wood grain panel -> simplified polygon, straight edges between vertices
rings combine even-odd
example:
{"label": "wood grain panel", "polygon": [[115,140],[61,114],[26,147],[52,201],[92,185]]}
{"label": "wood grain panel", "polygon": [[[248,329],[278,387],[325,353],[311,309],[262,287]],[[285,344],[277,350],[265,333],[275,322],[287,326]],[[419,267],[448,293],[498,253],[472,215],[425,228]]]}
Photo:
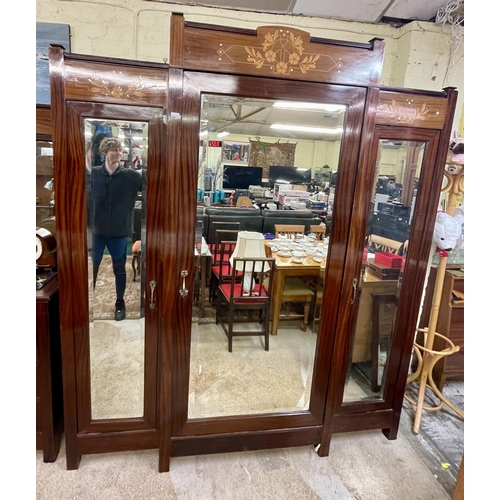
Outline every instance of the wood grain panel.
{"label": "wood grain panel", "polygon": [[68,60],[65,66],[65,84],[66,98],[70,100],[93,100],[108,103],[123,103],[148,106],[163,106],[167,89],[166,70],[162,71],[155,68],[135,67],[124,64],[111,64]]}
{"label": "wood grain panel", "polygon": [[436,97],[427,95],[381,91],[379,95],[379,99],[376,112],[376,123],[379,124],[440,129],[442,128],[446,117],[447,100],[445,94],[441,97]]}
{"label": "wood grain panel", "polygon": [[39,134],[48,136],[52,136],[52,122],[51,109],[49,105],[36,104],[36,134],[39,135]]}
{"label": "wood grain panel", "polygon": [[171,25],[176,57],[172,63],[188,68],[225,73],[235,73],[276,78],[368,86],[378,84],[380,80],[383,59],[384,41],[375,38],[368,44],[339,42],[331,40],[312,41],[308,32],[294,28],[279,26],[260,26],[254,33],[230,31],[220,27],[191,23],[184,26],[173,18]]}

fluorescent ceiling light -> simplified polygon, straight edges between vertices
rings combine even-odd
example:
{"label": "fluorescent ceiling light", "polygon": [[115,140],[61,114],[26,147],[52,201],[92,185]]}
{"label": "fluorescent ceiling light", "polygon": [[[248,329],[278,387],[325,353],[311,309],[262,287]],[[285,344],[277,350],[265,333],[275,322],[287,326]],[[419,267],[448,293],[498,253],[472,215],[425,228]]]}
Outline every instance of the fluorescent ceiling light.
{"label": "fluorescent ceiling light", "polygon": [[317,110],[322,110],[332,112],[337,111],[341,111],[345,109],[345,105],[331,104],[331,105],[319,103],[300,102],[288,101],[276,101],[273,105],[273,107],[284,108],[302,109]]}
{"label": "fluorescent ceiling light", "polygon": [[218,134],[217,133],[217,137],[221,138],[226,136],[230,134],[231,133],[227,131],[223,131]]}
{"label": "fluorescent ceiling light", "polygon": [[208,135],[208,130],[203,130],[205,131],[200,132],[199,137],[201,137],[199,138],[204,137]]}
{"label": "fluorescent ceiling light", "polygon": [[335,134],[342,133],[343,129],[341,127],[337,128],[329,128],[317,127],[303,126],[280,124],[272,124],[269,128],[275,129],[295,131],[300,131],[316,133],[323,134]]}

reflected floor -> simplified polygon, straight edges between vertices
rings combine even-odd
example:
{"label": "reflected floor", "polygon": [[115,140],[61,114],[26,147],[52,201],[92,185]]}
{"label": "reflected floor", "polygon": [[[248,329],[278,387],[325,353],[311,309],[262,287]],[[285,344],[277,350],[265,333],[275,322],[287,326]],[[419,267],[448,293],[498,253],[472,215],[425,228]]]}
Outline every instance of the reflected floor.
{"label": "reflected floor", "polygon": [[[298,321],[282,321],[276,336],[270,336],[270,350],[264,351],[264,336],[238,337],[233,338],[233,353],[228,352],[228,340],[220,325],[210,324],[193,325],[188,418],[198,418],[234,415],[308,410],[317,337],[309,328],[304,332],[298,328]],[[350,381],[347,388],[353,397],[362,397],[364,393],[354,381]],[[238,329],[244,329],[246,324],[239,324]],[[250,324],[247,329],[256,327]]]}
{"label": "reflected floor", "polygon": [[[233,338],[233,352],[229,354],[227,338],[221,326],[213,323],[193,324],[191,356],[188,418],[195,418],[308,410],[314,364],[317,336],[309,327],[304,333],[298,326],[298,321],[281,320],[277,336],[270,336],[270,351],[264,351],[264,340],[263,336],[237,337]],[[92,323],[90,334],[92,419],[134,417],[143,416],[144,348],[144,320],[127,319],[119,322],[112,320],[97,320]],[[350,376],[345,389],[346,400],[363,400],[367,395],[363,388],[365,384],[362,378]],[[239,328],[255,328],[254,324],[240,324]]]}
{"label": "reflected floor", "polygon": [[144,372],[144,319],[138,320],[131,319],[117,322],[113,320],[99,320],[91,323],[90,336],[91,386],[92,419],[135,417],[143,416]]}

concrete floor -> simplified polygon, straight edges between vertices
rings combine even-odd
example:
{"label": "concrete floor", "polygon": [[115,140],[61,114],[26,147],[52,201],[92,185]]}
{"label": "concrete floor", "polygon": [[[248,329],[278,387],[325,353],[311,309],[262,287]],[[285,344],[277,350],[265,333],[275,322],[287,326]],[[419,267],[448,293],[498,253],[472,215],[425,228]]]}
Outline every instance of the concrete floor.
{"label": "concrete floor", "polygon": [[[413,407],[405,402],[398,438],[389,442],[380,431],[339,434],[332,437],[329,457],[320,458],[312,447],[302,447],[173,458],[170,473],[158,473],[158,450],[152,450],[83,456],[78,471],[66,471],[64,442],[56,463],[44,463],[40,451],[36,451],[36,498],[40,500],[79,499],[91,500],[166,499],[212,500],[269,499],[402,500],[446,500],[451,498],[463,450],[463,422],[447,409],[432,413],[424,412],[419,435],[412,434]],[[458,406],[463,399],[463,382],[449,382],[443,392]]]}

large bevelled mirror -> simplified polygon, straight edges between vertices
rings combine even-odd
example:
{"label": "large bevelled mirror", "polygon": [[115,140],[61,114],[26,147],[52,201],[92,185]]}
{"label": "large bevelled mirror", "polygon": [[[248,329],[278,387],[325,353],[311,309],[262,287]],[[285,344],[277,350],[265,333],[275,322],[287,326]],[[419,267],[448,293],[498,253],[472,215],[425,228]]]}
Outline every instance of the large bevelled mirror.
{"label": "large bevelled mirror", "polygon": [[91,412],[93,419],[128,418],[144,416],[144,366],[145,338],[144,295],[146,218],[145,213],[146,175],[148,152],[148,126],[145,122],[115,121],[84,119],[87,208],[88,283],[89,299]]}
{"label": "large bevelled mirror", "polygon": [[347,402],[382,399],[393,338],[395,333],[394,328],[400,292],[405,266],[405,258],[409,244],[410,231],[425,147],[425,141],[380,140],[365,243],[361,277],[355,302],[356,312],[349,352],[349,368],[347,375],[343,401]]}
{"label": "large bevelled mirror", "polygon": [[[188,414],[188,418],[308,411],[315,362],[317,339],[320,330],[322,289],[325,268],[328,257],[333,202],[347,107],[336,103],[297,102],[203,94],[200,114],[199,163],[197,194],[196,274],[192,324]],[[256,234],[267,256],[275,259],[274,277],[271,292],[269,350],[265,350],[265,335],[238,336],[233,338],[231,351],[221,321],[227,322],[227,307],[219,301],[220,285],[228,281],[218,264],[233,254],[241,232]],[[236,312],[234,329],[256,331],[266,320],[250,310]],[[302,234],[277,233],[278,224],[302,226]],[[218,312],[222,319],[217,323]]]}

